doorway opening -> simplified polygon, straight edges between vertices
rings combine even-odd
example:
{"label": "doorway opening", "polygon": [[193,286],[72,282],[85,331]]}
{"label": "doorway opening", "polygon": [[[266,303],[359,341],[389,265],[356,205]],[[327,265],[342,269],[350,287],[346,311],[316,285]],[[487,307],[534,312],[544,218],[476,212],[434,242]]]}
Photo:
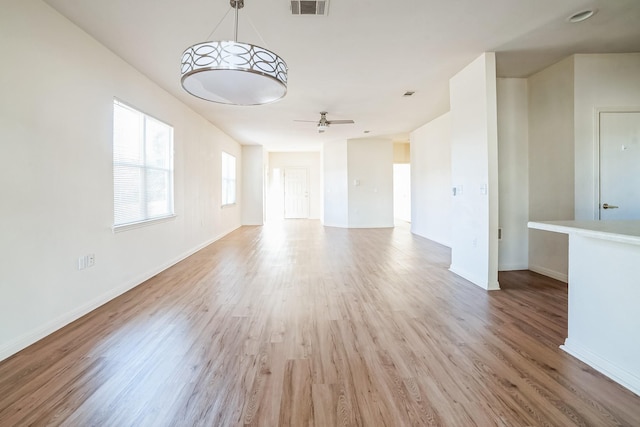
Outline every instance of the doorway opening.
{"label": "doorway opening", "polygon": [[284,168],[274,167],[271,171],[269,182],[267,221],[274,220],[279,221],[285,219],[308,219],[310,215],[309,190],[309,172],[307,168],[301,167],[286,167]]}
{"label": "doorway opening", "polygon": [[406,164],[393,164],[394,208],[394,218],[397,220],[404,221],[410,223],[411,221],[411,179],[410,164],[406,163]]}

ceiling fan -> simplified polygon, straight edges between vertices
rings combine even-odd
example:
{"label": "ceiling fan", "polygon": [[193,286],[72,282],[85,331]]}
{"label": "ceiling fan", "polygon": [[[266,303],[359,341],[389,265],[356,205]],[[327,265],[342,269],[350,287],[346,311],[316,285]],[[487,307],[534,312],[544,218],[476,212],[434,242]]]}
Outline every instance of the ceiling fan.
{"label": "ceiling fan", "polygon": [[[320,112],[320,119],[317,123],[317,129],[320,134],[326,131],[330,125],[341,124],[352,124],[356,123],[352,120],[327,120],[326,115],[329,113],[325,112]],[[303,122],[316,123],[315,121],[301,120],[293,120],[299,122]]]}

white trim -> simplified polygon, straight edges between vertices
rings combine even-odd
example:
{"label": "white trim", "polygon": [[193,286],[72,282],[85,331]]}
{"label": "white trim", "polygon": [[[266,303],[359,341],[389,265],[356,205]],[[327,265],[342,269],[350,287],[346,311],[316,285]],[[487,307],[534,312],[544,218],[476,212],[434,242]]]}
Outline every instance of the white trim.
{"label": "white trim", "polygon": [[563,273],[543,267],[534,265],[530,265],[528,270],[547,276],[565,283],[568,283],[568,274]]}
{"label": "white trim", "polygon": [[[390,225],[378,224],[380,225],[372,224],[365,224],[361,225],[350,225],[345,228],[356,229],[378,229],[391,228],[395,228],[395,225]],[[302,219],[308,219],[306,218],[299,218]],[[291,218],[294,219],[299,219],[297,218]]]}
{"label": "white trim", "polygon": [[559,346],[562,350],[585,363],[606,376],[640,396],[640,378],[620,367],[592,352],[567,338],[564,345]]}
{"label": "white trim", "polygon": [[128,281],[124,284],[115,288],[62,315],[45,324],[38,327],[0,347],[0,361],[1,361],[13,355],[94,310],[119,296],[143,283],[154,276],[169,268],[230,233],[240,227],[237,227],[227,232],[219,235],[189,250],[161,265]]}
{"label": "white trim", "polygon": [[467,272],[456,267],[452,264],[448,270],[453,273],[472,283],[477,286],[481,287],[483,289],[490,291],[496,290],[500,290],[499,282],[498,284],[497,280],[495,283],[489,284],[487,280],[482,280]]}
{"label": "white trim", "polygon": [[148,113],[140,109],[132,104],[117,97],[113,97],[114,101],[119,104],[134,111],[139,112],[143,114],[172,128],[175,128],[172,124],[165,120],[161,119],[154,115]]}
{"label": "white trim", "polygon": [[499,265],[499,271],[514,271],[525,270],[529,270],[529,268],[528,264],[507,264],[503,265]]}
{"label": "white trim", "polygon": [[412,225],[410,230],[412,234],[439,244],[448,248],[451,249],[451,243],[449,242],[442,241],[439,239],[434,238],[425,234],[423,234],[414,230]]}
{"label": "white trim", "polygon": [[326,227],[338,228],[342,228],[345,229],[349,228],[348,225],[341,223],[323,222],[322,221],[322,225]]}
{"label": "white trim", "polygon": [[140,228],[152,225],[157,223],[161,223],[169,221],[175,219],[178,215],[173,214],[157,218],[148,219],[136,222],[117,225],[113,225],[112,228],[113,233],[117,233],[129,230],[134,229]]}

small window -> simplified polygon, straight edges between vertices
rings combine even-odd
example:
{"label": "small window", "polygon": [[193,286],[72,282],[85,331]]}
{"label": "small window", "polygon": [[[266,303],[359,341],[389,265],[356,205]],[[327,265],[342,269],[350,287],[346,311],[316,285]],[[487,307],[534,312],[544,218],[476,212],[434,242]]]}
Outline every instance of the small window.
{"label": "small window", "polygon": [[236,204],[236,158],[232,155],[222,151],[222,206]]}
{"label": "small window", "polygon": [[117,100],[114,100],[113,164],[114,176],[114,228],[174,216],[173,189],[173,128],[166,124],[143,113]]}

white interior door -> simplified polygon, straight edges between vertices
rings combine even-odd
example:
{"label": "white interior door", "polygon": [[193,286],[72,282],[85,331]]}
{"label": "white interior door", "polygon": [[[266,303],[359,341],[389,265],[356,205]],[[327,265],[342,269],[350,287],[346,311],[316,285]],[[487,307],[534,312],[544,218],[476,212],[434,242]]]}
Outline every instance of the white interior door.
{"label": "white interior door", "polygon": [[305,218],[309,218],[309,201],[308,178],[308,171],[304,168],[286,168],[284,179],[284,204],[285,210],[284,215],[286,219]]}
{"label": "white interior door", "polygon": [[628,112],[600,112],[600,198],[599,203],[600,219],[607,220],[640,219],[640,112]]}

